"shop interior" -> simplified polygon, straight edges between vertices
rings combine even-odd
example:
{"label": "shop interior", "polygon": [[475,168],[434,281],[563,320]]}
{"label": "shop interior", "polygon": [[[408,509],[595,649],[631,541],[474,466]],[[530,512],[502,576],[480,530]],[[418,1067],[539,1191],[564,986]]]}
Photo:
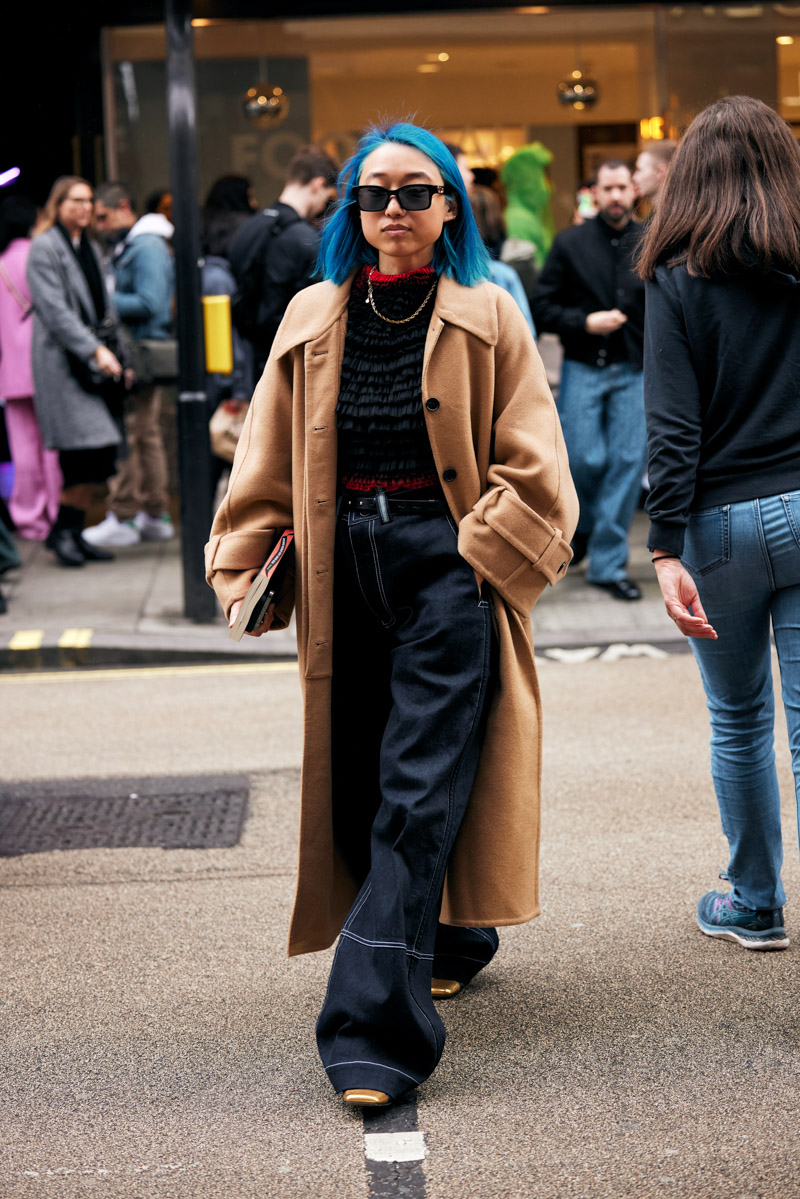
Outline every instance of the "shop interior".
{"label": "shop interior", "polygon": [[[286,164],[299,146],[315,140],[343,161],[366,124],[385,118],[411,117],[463,147],[482,180],[492,180],[518,147],[539,141],[551,151],[551,203],[556,229],[572,219],[576,189],[604,156],[630,159],[653,138],[676,137],[699,108],[722,95],[743,92],[765,99],[800,131],[800,4],[739,4],[700,5],[641,4],[597,9],[536,6],[452,13],[287,20],[198,20],[194,22],[199,132],[198,147],[201,194],[221,175],[234,172],[252,178],[259,201],[269,204],[279,191]],[[106,175],[127,180],[141,196],[165,186],[169,178],[164,27],[107,28],[103,35]]]}

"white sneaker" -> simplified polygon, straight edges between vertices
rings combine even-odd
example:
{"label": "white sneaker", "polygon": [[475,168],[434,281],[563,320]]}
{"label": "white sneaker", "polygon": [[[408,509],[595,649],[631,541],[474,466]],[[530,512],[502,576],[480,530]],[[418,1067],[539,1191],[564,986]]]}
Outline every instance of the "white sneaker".
{"label": "white sneaker", "polygon": [[168,513],[164,512],[159,517],[153,517],[141,510],[131,523],[134,525],[143,540],[161,541],[171,539],[175,534],[175,528]]}
{"label": "white sneaker", "polygon": [[139,529],[135,525],[134,520],[121,522],[112,512],[108,512],[104,520],[98,524],[85,529],[82,536],[91,545],[97,547],[105,547],[124,548],[138,544],[141,538]]}

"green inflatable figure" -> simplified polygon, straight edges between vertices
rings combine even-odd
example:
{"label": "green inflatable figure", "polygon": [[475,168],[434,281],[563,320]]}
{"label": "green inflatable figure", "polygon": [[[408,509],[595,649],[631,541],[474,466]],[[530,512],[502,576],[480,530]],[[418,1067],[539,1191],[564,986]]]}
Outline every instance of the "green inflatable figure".
{"label": "green inflatable figure", "polygon": [[508,160],[502,169],[501,176],[507,195],[507,205],[504,212],[507,238],[529,242],[534,246],[534,256],[537,268],[542,269],[555,234],[550,202],[551,186],[546,169],[553,160],[553,154],[540,141],[520,148]]}

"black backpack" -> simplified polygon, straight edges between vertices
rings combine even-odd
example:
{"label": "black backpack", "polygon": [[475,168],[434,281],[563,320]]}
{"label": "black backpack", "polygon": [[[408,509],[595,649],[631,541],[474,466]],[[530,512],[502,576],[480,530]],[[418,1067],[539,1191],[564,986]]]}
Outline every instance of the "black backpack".
{"label": "black backpack", "polygon": [[231,299],[231,311],[233,323],[239,334],[257,346],[268,345],[275,331],[275,316],[265,294],[265,270],[272,241],[279,234],[302,218],[288,206],[284,208],[268,208],[245,222],[234,236],[228,251],[228,257],[237,287]]}

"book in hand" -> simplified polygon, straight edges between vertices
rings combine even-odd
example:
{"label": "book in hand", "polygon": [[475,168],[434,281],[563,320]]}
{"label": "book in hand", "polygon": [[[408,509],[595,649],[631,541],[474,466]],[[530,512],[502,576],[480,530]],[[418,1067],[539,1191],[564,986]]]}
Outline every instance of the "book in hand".
{"label": "book in hand", "polygon": [[294,556],[294,533],[292,529],[284,529],[266,561],[251,584],[229,634],[231,639],[239,642],[245,633],[253,632],[259,628],[274,605]]}

